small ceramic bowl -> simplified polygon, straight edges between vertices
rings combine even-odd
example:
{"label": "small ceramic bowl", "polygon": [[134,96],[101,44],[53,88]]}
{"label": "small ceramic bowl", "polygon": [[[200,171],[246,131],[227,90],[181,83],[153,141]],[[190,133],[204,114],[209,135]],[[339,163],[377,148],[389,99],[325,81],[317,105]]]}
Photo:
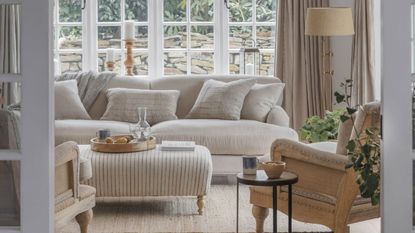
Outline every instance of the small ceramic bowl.
{"label": "small ceramic bowl", "polygon": [[276,179],[280,177],[283,172],[285,168],[286,164],[285,162],[277,161],[273,161],[269,162],[265,162],[261,163],[261,166],[264,170],[267,176],[272,179]]}

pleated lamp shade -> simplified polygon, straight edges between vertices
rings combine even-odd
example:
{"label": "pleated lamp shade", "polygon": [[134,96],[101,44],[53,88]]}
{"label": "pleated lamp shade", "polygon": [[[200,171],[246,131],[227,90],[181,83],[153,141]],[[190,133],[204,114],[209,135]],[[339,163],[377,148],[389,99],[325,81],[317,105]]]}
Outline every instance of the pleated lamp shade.
{"label": "pleated lamp shade", "polygon": [[311,36],[342,36],[353,35],[355,34],[353,22],[352,9],[350,8],[308,8],[307,11],[305,30],[305,34]]}

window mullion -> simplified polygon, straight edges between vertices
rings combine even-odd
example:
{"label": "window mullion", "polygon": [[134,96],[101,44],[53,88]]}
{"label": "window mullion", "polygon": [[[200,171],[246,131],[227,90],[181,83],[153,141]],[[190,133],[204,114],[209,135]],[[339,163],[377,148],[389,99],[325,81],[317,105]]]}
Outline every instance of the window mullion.
{"label": "window mullion", "polygon": [[[220,22],[220,23],[222,27],[222,33],[221,42],[223,54],[222,61],[221,60],[222,66],[222,74],[229,74],[229,10],[225,8],[224,4],[221,4],[220,8],[223,10],[221,10],[222,14],[221,16],[223,19],[223,23]],[[221,2],[220,0],[218,1]]]}
{"label": "window mullion", "polygon": [[187,30],[186,28],[187,34],[187,55],[187,75],[191,75],[191,55],[190,51],[191,47],[191,23],[190,25],[191,17],[190,13],[191,9],[191,1],[189,0],[187,0],[186,7],[187,22],[186,24]]}
{"label": "window mullion", "polygon": [[98,39],[97,32],[97,1],[87,1],[88,6],[87,10],[88,14],[87,29],[87,34],[86,38],[87,38],[88,51],[87,58],[88,56],[89,65],[89,69],[96,71],[98,71],[97,56],[97,43]]}

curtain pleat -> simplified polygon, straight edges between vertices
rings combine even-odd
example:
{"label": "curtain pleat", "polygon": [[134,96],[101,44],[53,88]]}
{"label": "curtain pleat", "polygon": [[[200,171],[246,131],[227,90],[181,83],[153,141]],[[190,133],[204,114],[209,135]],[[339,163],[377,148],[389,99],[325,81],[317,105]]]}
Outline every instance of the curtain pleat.
{"label": "curtain pleat", "polygon": [[[278,31],[277,35],[276,56],[277,60],[275,70],[277,75],[286,85],[284,93],[284,107],[290,117],[290,125],[295,129],[301,128],[305,122],[306,118],[312,115],[323,115],[325,111],[332,109],[331,84],[331,79],[324,76],[324,65],[330,64],[324,64],[325,60],[323,56],[323,48],[324,42],[322,37],[311,37],[305,35],[305,21],[307,8],[314,7],[328,7],[328,0],[279,0],[278,16],[277,25]],[[327,46],[330,46],[330,40],[326,39]]]}
{"label": "curtain pleat", "polygon": [[375,67],[374,48],[374,25],[373,4],[373,0],[355,0],[354,5],[355,34],[353,38],[352,53],[352,76],[353,84],[352,103],[355,105],[360,104],[362,105],[366,103],[374,101],[374,76],[375,72],[374,67]]}

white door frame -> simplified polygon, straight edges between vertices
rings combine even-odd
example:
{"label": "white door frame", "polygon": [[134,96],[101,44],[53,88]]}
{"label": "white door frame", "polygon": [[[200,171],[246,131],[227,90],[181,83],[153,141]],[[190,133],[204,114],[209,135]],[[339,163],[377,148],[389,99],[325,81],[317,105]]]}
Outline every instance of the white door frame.
{"label": "white door frame", "polygon": [[54,99],[53,80],[52,34],[52,0],[0,0],[0,4],[21,4],[22,8],[21,23],[21,75],[6,75],[0,74],[0,81],[20,81],[22,85],[21,139],[21,153],[0,151],[0,160],[19,160],[21,164],[21,228],[1,228],[0,233],[11,232],[34,233],[54,233],[54,227],[54,129]]}
{"label": "white door frame", "polygon": [[412,131],[411,117],[411,74],[410,53],[411,49],[410,44],[410,0],[382,0],[382,100],[383,124],[382,189],[383,193],[381,206],[382,222],[382,232],[412,232],[412,170],[411,147]]}

